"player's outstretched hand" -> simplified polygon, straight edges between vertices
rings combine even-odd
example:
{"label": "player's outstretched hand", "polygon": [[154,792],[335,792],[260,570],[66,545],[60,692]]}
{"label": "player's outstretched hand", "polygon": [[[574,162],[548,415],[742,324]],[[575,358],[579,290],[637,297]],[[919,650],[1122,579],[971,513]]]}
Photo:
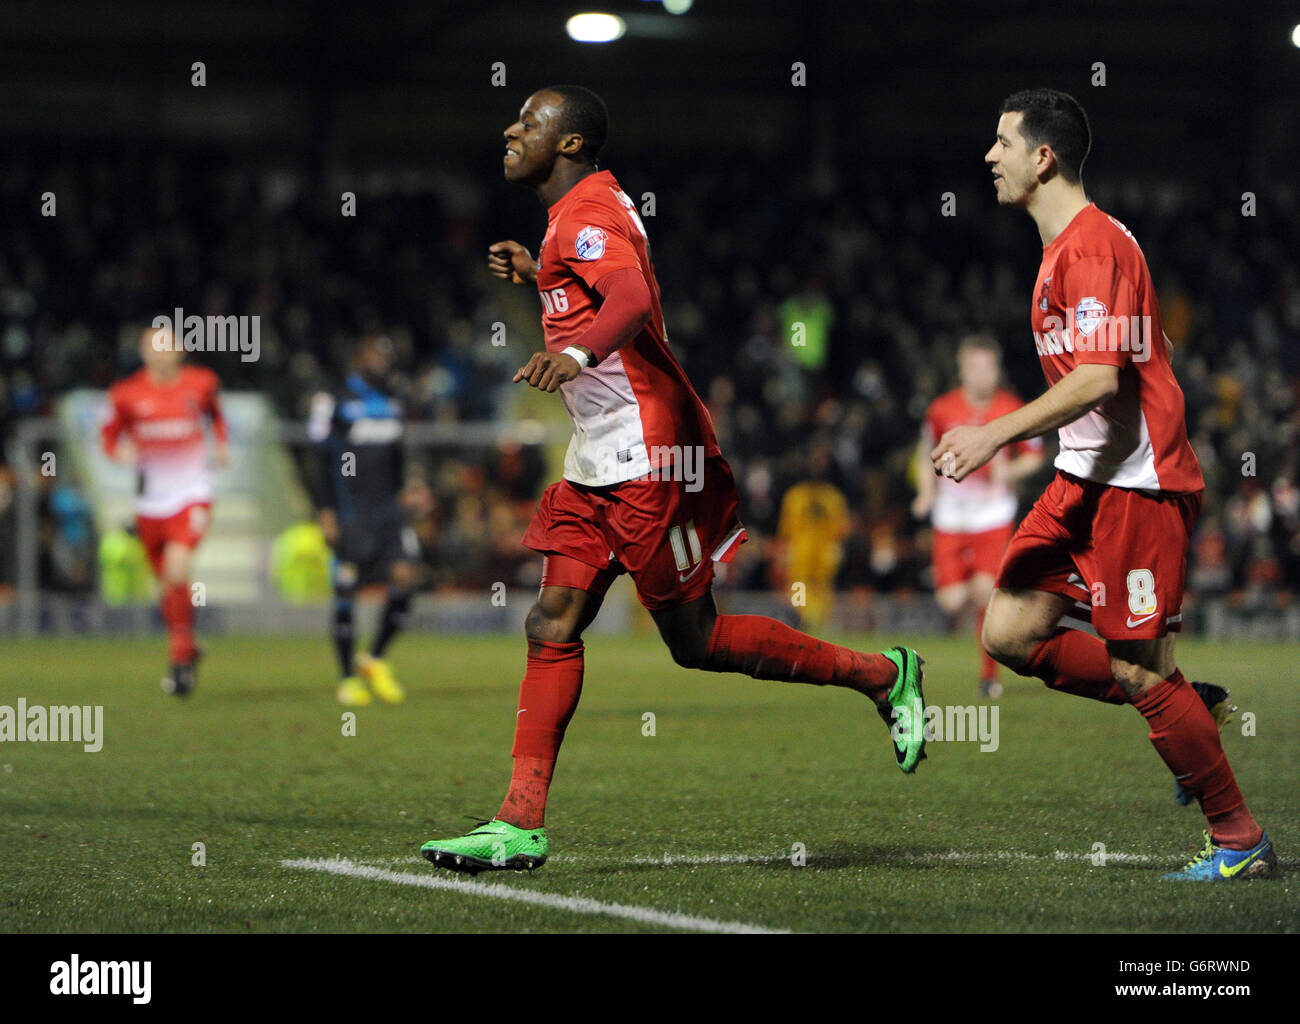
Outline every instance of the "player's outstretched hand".
{"label": "player's outstretched hand", "polygon": [[517,370],[512,382],[524,381],[544,392],[553,392],[562,384],[577,377],[582,368],[578,361],[564,353],[538,352],[533,354],[528,363]]}
{"label": "player's outstretched hand", "polygon": [[493,275],[503,280],[508,280],[515,284],[530,284],[536,281],[538,267],[527,248],[511,239],[495,243],[489,247],[488,268]]}
{"label": "player's outstretched hand", "polygon": [[995,456],[1002,444],[987,426],[970,426],[962,425],[946,431],[930,453],[935,474],[949,477],[959,482],[977,470]]}

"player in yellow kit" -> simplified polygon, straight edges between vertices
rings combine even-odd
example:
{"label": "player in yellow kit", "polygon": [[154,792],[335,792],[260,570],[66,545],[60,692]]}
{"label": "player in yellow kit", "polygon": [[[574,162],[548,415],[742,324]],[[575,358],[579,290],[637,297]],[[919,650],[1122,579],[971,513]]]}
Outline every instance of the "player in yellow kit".
{"label": "player in yellow kit", "polygon": [[801,611],[802,623],[809,628],[822,628],[829,618],[834,603],[834,583],[843,559],[843,542],[849,533],[850,523],[847,500],[835,485],[820,477],[819,466],[825,467],[828,461],[824,451],[815,450],[812,457],[814,473],[819,477],[801,482],[788,489],[783,498],[778,526],[778,536],[785,548],[785,564],[793,602]]}

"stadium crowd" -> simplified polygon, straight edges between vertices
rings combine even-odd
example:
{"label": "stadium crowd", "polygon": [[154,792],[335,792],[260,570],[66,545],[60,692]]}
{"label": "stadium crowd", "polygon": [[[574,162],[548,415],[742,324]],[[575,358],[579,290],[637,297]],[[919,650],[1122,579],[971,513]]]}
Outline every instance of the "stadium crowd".
{"label": "stadium crowd", "polygon": [[[928,587],[928,528],[909,517],[916,442],[927,403],[955,383],[954,349],[965,333],[987,329],[1002,342],[1008,383],[1026,399],[1044,389],[1027,322],[1039,242],[1028,217],[997,209],[980,170],[892,172],[845,163],[700,158],[684,168],[659,154],[611,152],[610,167],[646,215],[670,340],[712,413],[740,487],[751,541],[726,586],[769,587],[777,580],[771,543],[787,488],[814,475],[834,484],[847,498],[852,520],[838,585],[885,590]],[[534,314],[485,273],[485,247],[507,236],[535,248],[545,221],[527,196],[511,195],[492,166],[474,180],[434,169],[319,177],[203,151],[165,158],[112,149],[75,155],[17,149],[0,169],[0,203],[13,212],[0,227],[0,433],[7,442],[17,419],[45,414],[69,388],[105,386],[134,367],[134,328],[160,311],[260,315],[263,351],[257,363],[208,358],[227,388],[259,388],[288,419],[305,419],[311,396],[339,379],[348,342],[363,330],[385,331],[399,351],[399,389],[414,420],[456,422],[509,418],[515,353],[491,344],[492,324]],[[1293,184],[1258,191],[1254,215],[1243,215],[1242,201],[1198,183],[1088,181],[1094,200],[1133,230],[1151,264],[1187,405],[1190,433],[1209,484],[1191,562],[1191,591],[1273,603],[1300,589],[1300,394],[1300,212]],[[540,451],[518,447],[439,451],[406,496],[437,585],[470,586],[502,579],[533,586],[537,568],[518,542],[548,473]],[[43,584],[73,589],[92,586],[94,573],[66,552],[89,551],[85,504],[52,482],[43,507]],[[13,472],[0,455],[0,585],[13,583]],[[356,217],[342,216],[339,196],[348,189],[357,195]],[[952,191],[956,215],[944,216],[940,197]],[[58,202],[54,217],[41,211],[45,192]],[[1043,475],[1026,483],[1025,497],[1036,494]]]}

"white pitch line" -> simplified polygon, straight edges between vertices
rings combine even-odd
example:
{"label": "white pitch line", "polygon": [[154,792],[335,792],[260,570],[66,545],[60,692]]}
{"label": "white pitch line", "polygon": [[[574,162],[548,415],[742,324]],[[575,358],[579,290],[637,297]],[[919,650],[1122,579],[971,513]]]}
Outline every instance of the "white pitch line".
{"label": "white pitch line", "polygon": [[431,875],[391,871],[354,862],[345,858],[281,860],[282,866],[407,885],[535,905],[582,914],[606,916],[677,929],[714,933],[765,934],[788,933],[783,929],[771,929],[739,922],[730,922],[630,905],[604,902],[586,897],[558,895],[513,887],[505,884],[494,884],[465,880],[455,880]]}

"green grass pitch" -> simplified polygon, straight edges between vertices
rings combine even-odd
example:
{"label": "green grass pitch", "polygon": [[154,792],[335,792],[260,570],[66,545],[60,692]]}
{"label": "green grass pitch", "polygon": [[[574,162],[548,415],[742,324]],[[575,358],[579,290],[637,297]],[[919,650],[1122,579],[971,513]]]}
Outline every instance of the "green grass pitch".
{"label": "green grass pitch", "polygon": [[[998,750],[981,754],[976,743],[935,742],[915,777],[899,773],[884,729],[866,700],[850,692],[679,670],[652,634],[590,639],[584,696],[560,757],[547,818],[553,859],[534,874],[485,874],[469,885],[417,858],[424,839],[465,832],[469,815],[492,816],[505,787],[523,650],[522,638],[405,634],[391,656],[411,695],[404,706],[359,709],[355,736],[344,736],[326,638],[209,638],[199,692],[186,702],[158,690],[162,639],[5,641],[0,704],[104,704],[104,746],[97,754],[68,743],[0,743],[0,930],[7,932],[641,931],[734,925],[801,931],[1295,931],[1297,924],[1299,706],[1294,691],[1300,645],[1180,641],[1180,664],[1190,677],[1228,684],[1240,708],[1224,739],[1244,793],[1275,842],[1283,868],[1276,879],[1207,886],[1159,882],[1199,849],[1202,818],[1172,800],[1170,779],[1135,712],[1052,693],[1036,682],[1010,677],[1000,707]],[[927,662],[927,700],[933,704],[972,704],[975,658],[970,639],[917,640]],[[380,869],[379,879],[285,867],[285,860],[333,858]],[[847,638],[867,650],[893,639]],[[1110,856],[1103,866],[1089,860],[1099,842]],[[206,865],[192,864],[194,843],[205,845]],[[1245,712],[1254,714],[1254,737],[1241,734]]]}

